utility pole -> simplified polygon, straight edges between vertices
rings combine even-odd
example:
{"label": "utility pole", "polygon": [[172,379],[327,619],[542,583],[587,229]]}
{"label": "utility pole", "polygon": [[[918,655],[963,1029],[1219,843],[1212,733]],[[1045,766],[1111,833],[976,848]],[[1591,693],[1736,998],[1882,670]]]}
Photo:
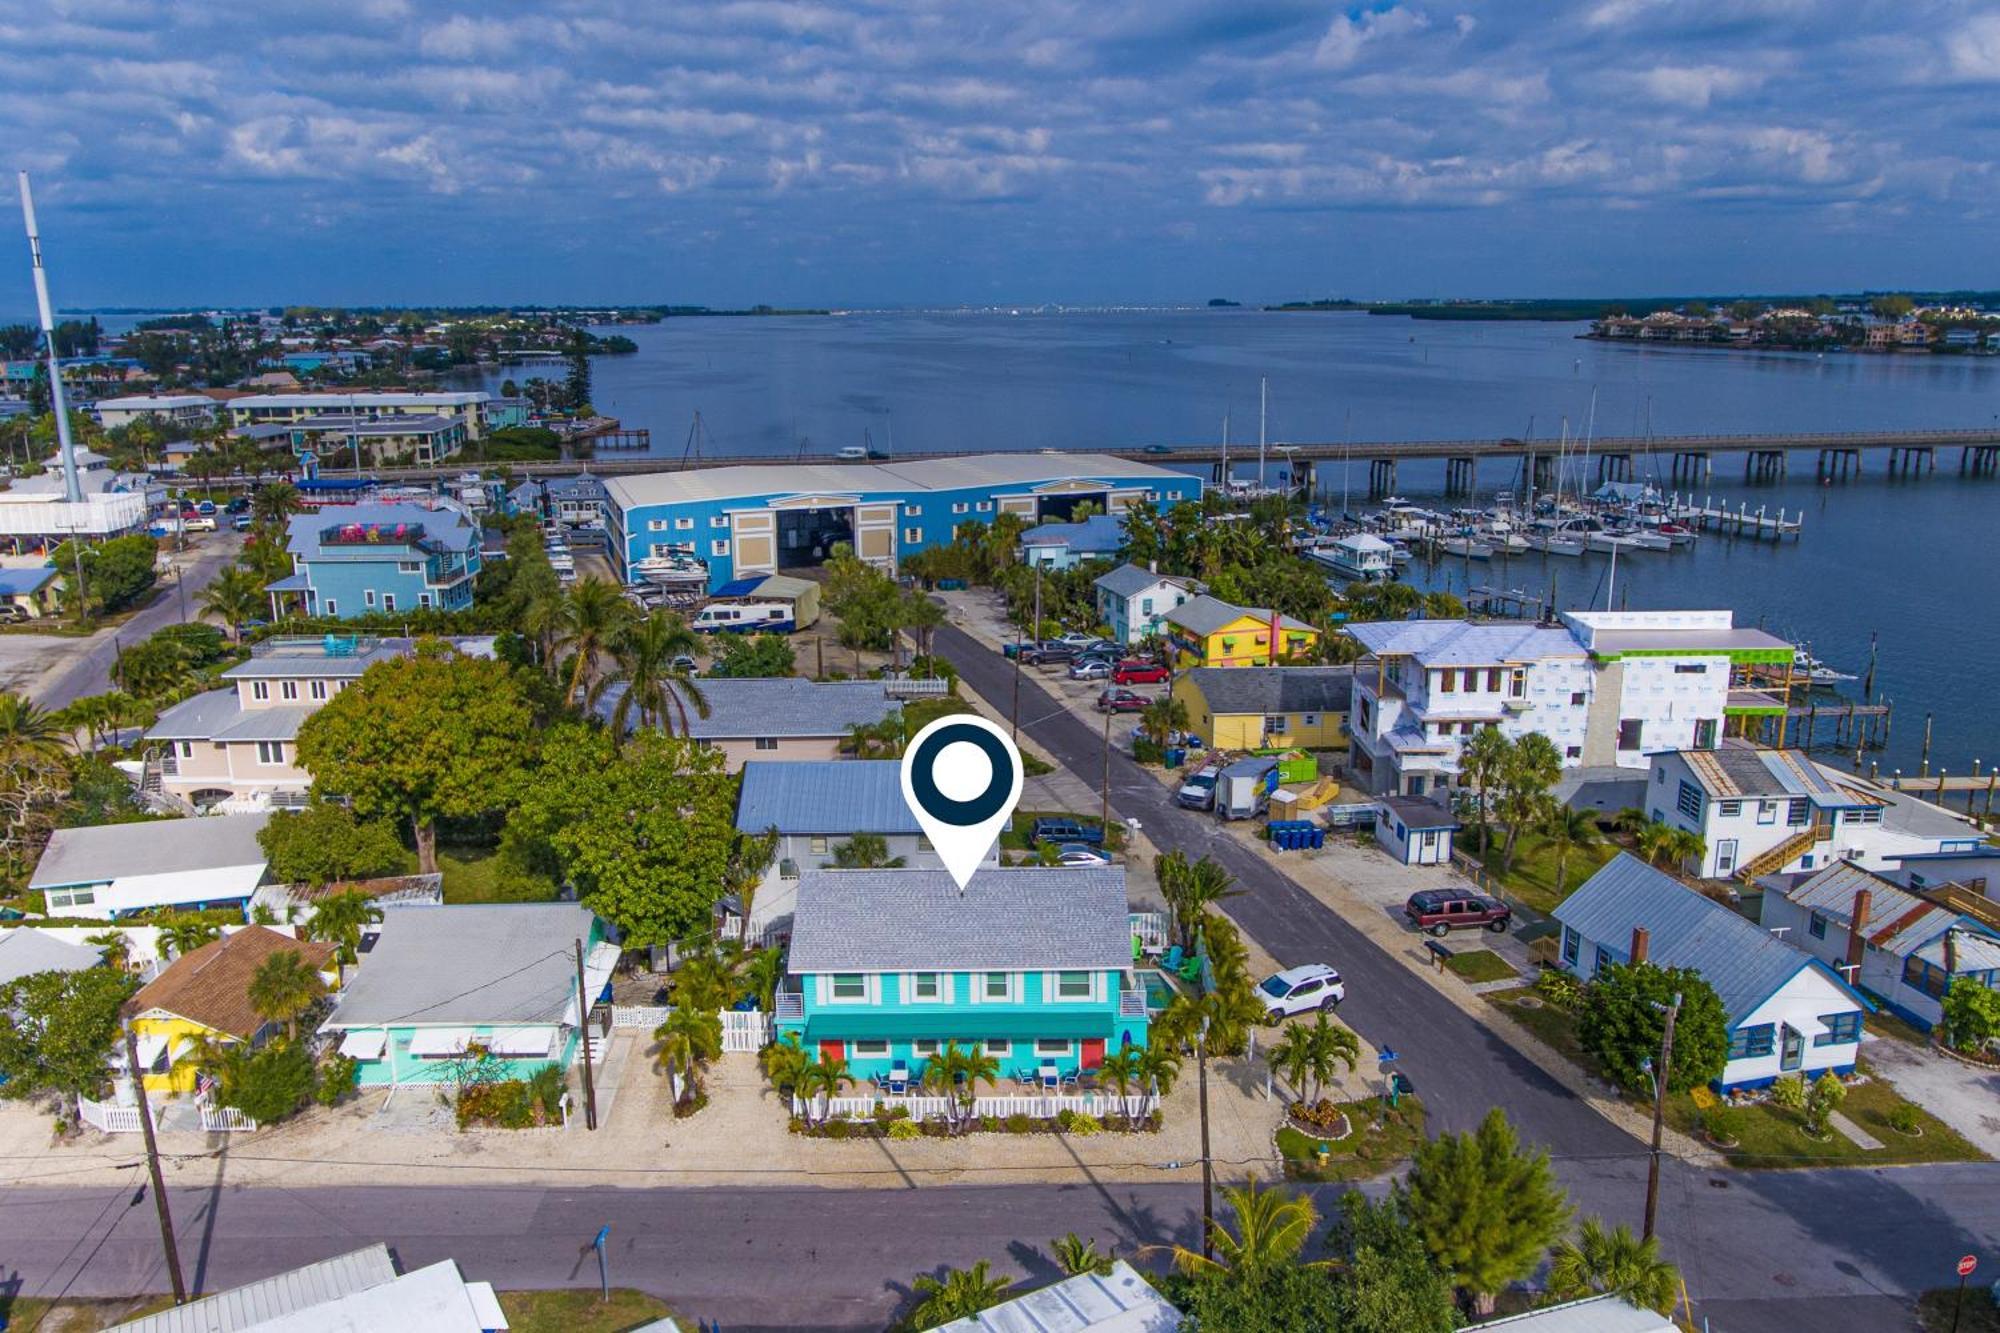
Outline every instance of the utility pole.
{"label": "utility pole", "polygon": [[1103,733],[1103,753],[1101,779],[1101,788],[1100,823],[1108,834],[1109,820],[1109,785],[1111,766],[1111,725],[1113,713],[1108,705],[1105,709]]}
{"label": "utility pole", "polygon": [[1013,667],[1011,718],[1012,730],[1012,737],[1018,744],[1021,671],[1021,641],[1017,629]]}
{"label": "utility pole", "polygon": [[181,1269],[169,1206],[159,1160],[153,1122],[143,1079],[145,1073],[139,1064],[135,1033],[127,1021],[123,1026],[129,1073],[135,1090],[151,1183],[166,1261],[176,1305],[186,1304],[187,1295]]}
{"label": "utility pole", "polygon": [[586,1128],[593,1131],[597,1128],[597,1121],[592,1064],[592,1045],[589,1024],[590,1004],[586,993],[583,942],[580,938],[575,941],[576,974],[582,1061],[582,1079],[586,1100]]}
{"label": "utility pole", "polygon": [[1205,1041],[1210,1019],[1205,1014],[1196,1036],[1200,1117],[1202,1184],[1202,1251],[1205,1259],[1213,1259],[1213,1234],[1214,1226],[1212,1161],[1210,1143],[1209,1111],[1207,1089]]}
{"label": "utility pole", "polygon": [[1658,1193],[1664,1117],[1664,1101],[1668,1084],[1675,1024],[1682,1001],[1682,994],[1676,993],[1666,1008],[1660,1062],[1654,1076],[1655,1090],[1655,1103],[1642,1240],[1650,1240],[1654,1237]]}

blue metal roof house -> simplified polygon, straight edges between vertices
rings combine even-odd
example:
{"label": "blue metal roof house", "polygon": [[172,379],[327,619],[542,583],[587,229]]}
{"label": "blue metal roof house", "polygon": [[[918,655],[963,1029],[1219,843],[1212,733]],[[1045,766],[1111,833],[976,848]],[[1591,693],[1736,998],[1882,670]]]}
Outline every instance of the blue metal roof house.
{"label": "blue metal roof house", "polygon": [[863,560],[891,571],[908,555],[949,543],[964,523],[992,523],[1000,514],[1014,514],[1027,524],[1066,520],[1079,502],[1091,502],[1112,517],[1135,504],[1162,506],[1200,498],[1202,482],[1193,475],[1101,454],[1021,452],[864,464],[818,463],[734,466],[608,478],[604,482],[611,559],[624,573],[649,556],[691,555],[707,562],[710,589],[742,578],[823,563],[836,545],[846,544]]}
{"label": "blue metal roof house", "polygon": [[[789,937],[801,873],[834,866],[842,847],[860,833],[882,837],[888,857],[910,868],[939,869],[943,865],[901,793],[901,760],[818,760],[782,761],[765,759],[744,763],[736,823],[737,830],[752,837],[775,831],[779,840],[750,907],[747,936],[771,945]],[[742,906],[724,904],[723,934],[733,934]],[[988,853],[987,864],[998,866],[998,839]]]}
{"label": "blue metal roof house", "polygon": [[1078,522],[1043,523],[1023,533],[1020,542],[1024,561],[1031,565],[1039,564],[1051,569],[1068,569],[1091,560],[1116,558],[1124,543],[1121,517],[1113,514],[1093,514]]}
{"label": "blue metal roof house", "polygon": [[1811,1079],[1827,1069],[1844,1075],[1853,1072],[1869,1001],[1824,963],[1627,853],[1621,853],[1554,910],[1562,928],[1558,965],[1588,980],[1605,967],[1638,961],[1698,971],[1716,991],[1729,1018],[1730,1058],[1715,1085],[1721,1091],[1766,1086],[1781,1075],[1797,1073]]}
{"label": "blue metal roof house", "polygon": [[366,503],[328,506],[289,519],[287,548],[293,559],[294,573],[268,586],[276,610],[292,597],[305,615],[344,618],[427,609],[460,610],[472,606],[474,580],[481,566],[479,526],[460,509],[403,503]]}

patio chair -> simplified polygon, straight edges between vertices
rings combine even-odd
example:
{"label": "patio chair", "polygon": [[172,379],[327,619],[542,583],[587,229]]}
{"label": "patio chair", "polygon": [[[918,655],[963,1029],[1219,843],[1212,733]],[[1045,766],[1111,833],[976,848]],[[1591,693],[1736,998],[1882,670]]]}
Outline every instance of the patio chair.
{"label": "patio chair", "polygon": [[1170,947],[1162,958],[1160,963],[1161,967],[1170,972],[1178,972],[1184,959],[1182,947],[1177,944]]}

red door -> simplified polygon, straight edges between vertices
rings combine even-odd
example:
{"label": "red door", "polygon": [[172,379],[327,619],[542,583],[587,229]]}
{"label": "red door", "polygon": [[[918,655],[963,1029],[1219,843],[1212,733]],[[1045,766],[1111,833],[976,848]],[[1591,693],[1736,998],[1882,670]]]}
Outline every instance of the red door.
{"label": "red door", "polygon": [[1087,1038],[1082,1040],[1081,1051],[1081,1069],[1088,1070],[1100,1068],[1104,1060],[1106,1043],[1104,1039],[1093,1039]]}
{"label": "red door", "polygon": [[844,1058],[845,1052],[844,1042],[836,1040],[824,1040],[819,1044],[821,1061],[830,1062]]}

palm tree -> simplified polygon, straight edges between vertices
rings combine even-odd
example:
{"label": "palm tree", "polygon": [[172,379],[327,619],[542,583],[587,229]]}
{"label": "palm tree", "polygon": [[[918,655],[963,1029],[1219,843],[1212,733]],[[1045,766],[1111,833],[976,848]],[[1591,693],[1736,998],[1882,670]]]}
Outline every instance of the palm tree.
{"label": "palm tree", "polygon": [[787,1092],[798,1093],[806,1073],[813,1061],[794,1034],[788,1034],[765,1046],[759,1053],[759,1061],[765,1075],[775,1090],[782,1094]]}
{"label": "palm tree", "polygon": [[843,1056],[824,1054],[805,1065],[799,1072],[794,1092],[805,1101],[807,1123],[813,1123],[815,1119],[813,1111],[815,1101],[823,1095],[829,1108],[831,1100],[855,1081],[848,1071],[847,1062]]}
{"label": "palm tree", "polygon": [[906,858],[889,856],[886,840],[880,833],[856,833],[847,840],[833,846],[833,865],[838,868],[902,868]]}
{"label": "palm tree", "polygon": [[1189,711],[1185,701],[1170,694],[1162,694],[1150,701],[1139,714],[1141,729],[1147,737],[1163,748],[1169,744],[1173,735],[1186,730],[1190,720]]}
{"label": "palm tree", "polygon": [[632,710],[636,707],[638,729],[649,729],[656,724],[685,735],[689,729],[689,704],[699,716],[708,716],[707,701],[687,670],[673,666],[674,657],[691,654],[700,640],[678,614],[658,610],[627,626],[611,648],[616,665],[610,679],[622,682],[626,688],[610,719],[614,736],[624,736]]}
{"label": "palm tree", "polygon": [[1177,938],[1184,949],[1193,949],[1197,930],[1210,907],[1221,901],[1241,894],[1232,876],[1210,857],[1205,855],[1198,861],[1190,863],[1183,852],[1173,851],[1160,856],[1156,863],[1157,879],[1173,916]]}
{"label": "palm tree", "polygon": [[1615,830],[1634,835],[1650,821],[1650,817],[1645,810],[1639,807],[1625,807],[1616,812],[1610,822]]}
{"label": "palm tree", "polygon": [[1286,1030],[1284,1034],[1269,1050],[1266,1057],[1269,1064],[1295,1092],[1300,1103],[1308,1103],[1313,1100],[1308,1093],[1313,1071],[1313,1056],[1305,1027],[1295,1026]]}
{"label": "palm tree", "polygon": [[1556,856],[1556,894],[1559,899],[1565,895],[1567,861],[1572,853],[1589,850],[1601,844],[1603,840],[1594,815],[1589,812],[1553,802],[1541,829],[1542,836]]}
{"label": "palm tree", "polygon": [[961,1046],[955,1041],[947,1041],[946,1046],[926,1063],[922,1077],[922,1086],[947,1100],[947,1126],[955,1134],[969,1121],[980,1083],[991,1084],[999,1074],[998,1060],[978,1045]]}
{"label": "palm tree", "polygon": [[257,487],[251,498],[251,513],[255,522],[280,528],[290,515],[300,512],[304,507],[303,500],[297,488],[283,481]]}
{"label": "palm tree", "polygon": [[266,608],[266,595],[263,586],[252,572],[240,566],[230,566],[221,571],[203,592],[200,601],[201,610],[218,618],[229,628],[232,642],[241,645],[243,623],[255,617]]}
{"label": "palm tree", "polygon": [[1215,1258],[1178,1246],[1172,1248],[1174,1266],[1184,1274],[1231,1273],[1251,1279],[1294,1264],[1317,1228],[1318,1214],[1309,1198],[1276,1188],[1260,1190],[1254,1172],[1242,1188],[1226,1188],[1221,1192],[1237,1226],[1233,1233],[1220,1219],[1212,1223],[1211,1240]]}
{"label": "palm tree", "polygon": [[1671,857],[1674,829],[1662,821],[1651,820],[1637,831],[1635,842],[1640,855],[1650,864],[1656,867]]}
{"label": "palm tree", "polygon": [[1461,779],[1474,787],[1480,851],[1484,853],[1488,847],[1489,809],[1488,792],[1500,783],[1513,754],[1514,743],[1495,726],[1486,726],[1476,733],[1462,747],[1458,765]]}
{"label": "palm tree", "polygon": [[760,1008],[767,1013],[772,1012],[775,1006],[775,995],[786,973],[786,961],[784,951],[773,946],[752,951],[742,969],[741,979],[756,998]]}
{"label": "palm tree", "polygon": [[677,1066],[686,1076],[678,1101],[684,1103],[697,1096],[699,1071],[704,1064],[720,1055],[722,1050],[722,1022],[719,1012],[684,1004],[671,1009],[665,1021],[654,1031],[655,1038],[661,1043],[660,1060],[670,1076]]}
{"label": "palm tree", "polygon": [[1173,1051],[1165,1046],[1149,1043],[1139,1054],[1136,1064],[1136,1072],[1142,1092],[1140,1120],[1149,1118],[1158,1100],[1170,1093],[1180,1071],[1181,1061]]}
{"label": "palm tree", "polygon": [[600,660],[620,638],[634,611],[616,584],[604,579],[592,578],[578,581],[565,596],[559,623],[557,642],[559,649],[572,654],[572,668],[565,695],[569,702],[588,703],[594,701],[599,688],[593,682]]}
{"label": "palm tree", "polygon": [[1665,850],[1669,859],[1683,868],[1691,864],[1698,866],[1705,858],[1706,844],[1700,834],[1688,829],[1672,828],[1669,834]]}
{"label": "palm tree", "polygon": [[913,1294],[920,1298],[905,1321],[910,1329],[933,1329],[960,1319],[968,1319],[1001,1302],[1013,1284],[1010,1279],[989,1277],[989,1261],[979,1260],[968,1270],[947,1269],[942,1281],[927,1274],[917,1276],[912,1283]]}
{"label": "palm tree", "polygon": [[1519,836],[1524,829],[1534,822],[1534,816],[1546,792],[1561,777],[1562,757],[1548,737],[1538,732],[1529,732],[1516,741],[1502,777],[1504,789],[1502,804],[1508,823],[1508,832],[1504,852],[1505,867],[1511,871]]}
{"label": "palm tree", "polygon": [[1673,1307],[1681,1285],[1677,1267],[1661,1258],[1657,1238],[1636,1239],[1625,1223],[1608,1230],[1598,1218],[1585,1218],[1575,1240],[1564,1239],[1551,1250],[1548,1283],[1551,1293],[1566,1301],[1601,1294],[1613,1294],[1664,1315]]}
{"label": "palm tree", "polygon": [[912,632],[916,641],[918,654],[934,667],[932,644],[935,630],[947,623],[948,617],[942,605],[923,593],[913,591],[904,598],[901,619],[903,629]]}
{"label": "palm tree", "polygon": [[1121,1114],[1128,1127],[1133,1119],[1130,1096],[1132,1087],[1139,1083],[1139,1067],[1143,1048],[1125,1046],[1103,1058],[1098,1073],[1099,1079],[1114,1089]]}
{"label": "palm tree", "polygon": [[874,724],[858,723],[850,725],[847,743],[855,758],[894,758],[900,756],[903,738],[899,719],[890,718]]}
{"label": "palm tree", "polygon": [[357,961],[359,945],[364,926],[383,920],[382,910],[368,893],[360,889],[352,889],[327,896],[318,902],[304,932],[307,938],[336,943],[336,966],[352,965]]}
{"label": "palm tree", "polygon": [[325,996],[326,987],[317,973],[297,949],[286,949],[271,954],[258,965],[247,987],[246,996],[257,1013],[266,1019],[286,1023],[288,1041],[296,1039],[297,1018]]}
{"label": "palm tree", "polygon": [[131,939],[121,930],[111,929],[88,936],[85,943],[102,951],[103,959],[106,965],[118,970],[123,970],[129,962],[131,950]]}
{"label": "palm tree", "polygon": [[190,918],[185,918],[161,923],[157,944],[158,955],[163,960],[185,955],[221,937],[221,927],[213,922]]}
{"label": "palm tree", "polygon": [[1066,1276],[1109,1275],[1115,1262],[1112,1255],[1098,1251],[1094,1237],[1086,1241],[1072,1231],[1059,1238],[1052,1239],[1049,1243],[1052,1254]]}
{"label": "palm tree", "polygon": [[1326,1012],[1320,1011],[1311,1025],[1293,1025],[1269,1052],[1269,1061],[1282,1072],[1304,1103],[1316,1102],[1323,1085],[1334,1079],[1336,1066],[1344,1064],[1350,1072],[1356,1067],[1359,1055],[1358,1039],[1348,1028],[1330,1021]]}
{"label": "palm tree", "polygon": [[24,757],[60,758],[63,748],[63,728],[53,715],[22,695],[7,692],[0,694],[0,764],[7,764]]}

